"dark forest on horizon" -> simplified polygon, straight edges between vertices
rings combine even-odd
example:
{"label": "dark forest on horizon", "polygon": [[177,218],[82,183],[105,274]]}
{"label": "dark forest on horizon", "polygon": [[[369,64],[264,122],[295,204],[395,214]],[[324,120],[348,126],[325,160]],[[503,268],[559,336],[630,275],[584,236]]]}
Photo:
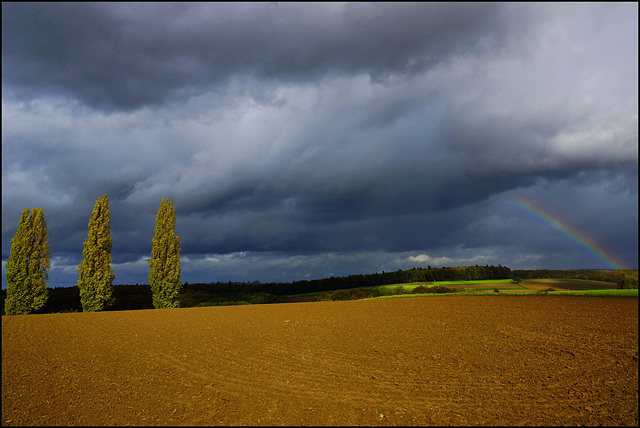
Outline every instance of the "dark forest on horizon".
{"label": "dark forest on horizon", "polygon": [[[509,279],[578,279],[616,283],[627,288],[638,288],[637,270],[618,271],[614,270],[513,270],[504,266],[476,266],[463,267],[417,268],[369,274],[360,274],[311,280],[301,280],[288,283],[232,282],[192,283],[185,282],[180,293],[180,307],[214,306],[219,305],[280,303],[289,302],[291,295],[358,288],[374,287],[393,284],[428,283],[443,281],[498,280]],[[114,285],[115,303],[108,311],[126,310],[153,309],[151,288],[148,284]],[[82,312],[78,286],[50,288],[47,303],[38,313]],[[6,290],[2,290],[3,314]],[[632,271],[636,275],[628,275]]]}

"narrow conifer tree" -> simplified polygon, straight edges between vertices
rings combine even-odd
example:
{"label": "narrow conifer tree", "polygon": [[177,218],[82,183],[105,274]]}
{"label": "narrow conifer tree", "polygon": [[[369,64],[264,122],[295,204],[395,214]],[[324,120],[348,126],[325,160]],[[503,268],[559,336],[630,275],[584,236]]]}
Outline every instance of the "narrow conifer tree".
{"label": "narrow conifer tree", "polygon": [[149,263],[150,268],[149,281],[152,292],[154,308],[174,308],[179,307],[179,294],[181,287],[181,266],[179,237],[175,233],[175,225],[176,219],[174,201],[163,197],[157,214],[155,232],[152,242],[152,254]]}
{"label": "narrow conifer tree", "polygon": [[110,223],[110,211],[106,192],[101,198],[96,201],[89,223],[88,238],[84,241],[83,256],[83,261],[78,267],[79,279],[77,283],[79,290],[83,311],[90,312],[100,311],[109,308],[115,301],[112,282],[115,276],[111,264],[111,255],[112,241]]}
{"label": "narrow conifer tree", "polygon": [[7,293],[5,301],[5,314],[9,315],[22,314],[27,314],[38,310],[44,306],[48,298],[48,270],[50,266],[50,256],[46,223],[42,209],[36,208],[30,211],[28,207],[22,211],[18,229],[11,243],[10,255],[7,260],[5,278],[7,282]]}

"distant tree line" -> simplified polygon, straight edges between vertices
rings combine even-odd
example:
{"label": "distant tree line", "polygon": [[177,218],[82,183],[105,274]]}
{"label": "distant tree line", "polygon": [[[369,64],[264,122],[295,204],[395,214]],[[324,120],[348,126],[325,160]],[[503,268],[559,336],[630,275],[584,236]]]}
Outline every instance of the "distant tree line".
{"label": "distant tree line", "polygon": [[[278,303],[290,302],[290,295],[326,291],[331,293],[321,296],[319,300],[342,300],[363,298],[386,294],[400,294],[406,292],[399,287],[395,290],[385,292],[374,287],[383,285],[408,283],[465,280],[520,279],[550,278],[565,279],[580,279],[618,283],[620,288],[638,288],[638,270],[617,271],[597,270],[511,270],[505,266],[480,266],[428,268],[417,268],[370,274],[297,281],[288,283],[232,282],[196,283],[182,285],[178,293],[179,307],[191,307]],[[105,310],[123,310],[154,309],[154,305],[152,288],[149,284],[137,285],[113,285],[114,304]],[[78,286],[50,288],[45,304],[32,313],[83,312]],[[440,288],[416,288],[411,292],[446,292],[455,291],[436,285]],[[2,290],[1,297],[4,306],[7,290]]]}
{"label": "distant tree line", "polygon": [[369,274],[361,274],[312,280],[302,280],[289,283],[263,283],[257,282],[245,283],[231,282],[201,283],[185,284],[185,289],[191,289],[205,291],[212,294],[237,293],[266,293],[276,295],[289,295],[354,288],[418,282],[507,279],[512,277],[511,271],[508,267],[500,266],[476,266],[463,267],[421,268]]}
{"label": "distant tree line", "polygon": [[[185,283],[179,290],[178,297],[179,307],[215,306],[220,305],[245,304],[282,303],[289,301],[289,295],[354,288],[406,283],[461,280],[474,280],[507,279],[511,278],[511,271],[507,266],[483,266],[428,268],[417,268],[362,275],[362,274],[313,280],[305,280],[288,283],[232,282],[200,283]],[[155,307],[153,299],[154,294],[150,285],[113,285],[112,290],[113,303],[102,310],[120,310],[151,309]],[[84,310],[81,300],[79,287],[58,287],[49,289],[49,298],[45,305],[33,313],[74,312]],[[3,289],[2,297],[3,301],[7,292]]]}

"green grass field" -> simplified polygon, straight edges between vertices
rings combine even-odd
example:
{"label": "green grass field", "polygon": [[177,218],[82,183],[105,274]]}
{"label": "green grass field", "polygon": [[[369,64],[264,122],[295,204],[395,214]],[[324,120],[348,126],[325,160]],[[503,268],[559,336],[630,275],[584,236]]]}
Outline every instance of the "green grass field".
{"label": "green grass field", "polygon": [[460,281],[439,281],[430,283],[426,282],[387,285],[378,287],[378,288],[392,291],[399,286],[403,287],[405,291],[409,291],[419,286],[439,286],[439,285],[457,289],[464,288],[472,288],[478,290],[492,290],[496,288],[500,290],[519,289],[527,288],[517,284],[511,279],[502,279],[500,280],[482,280]]}
{"label": "green grass field", "polygon": [[[409,292],[419,286],[445,286],[457,290],[457,293],[430,293],[408,294],[395,294],[370,298],[384,298],[451,295],[530,295],[534,294],[559,295],[568,295],[638,297],[638,289],[616,289],[614,283],[599,283],[595,281],[584,281],[568,279],[540,280],[526,280],[517,285],[512,279],[503,279],[501,280],[444,281],[395,284],[373,287],[362,287],[366,288],[378,288],[390,293],[397,292],[401,286],[404,292]],[[331,293],[333,291],[322,291],[320,292],[306,293],[297,296],[308,298]],[[547,291],[541,288],[541,284],[550,289],[559,288],[562,290]],[[582,284],[586,285],[590,288],[581,288]],[[346,289],[351,292],[359,288]],[[527,286],[530,281],[531,285]]]}
{"label": "green grass field", "polygon": [[516,284],[512,279],[499,279],[497,280],[482,280],[460,281],[439,281],[432,283],[435,285],[443,285],[447,286],[452,285],[462,285],[467,286],[471,285],[494,284]]}

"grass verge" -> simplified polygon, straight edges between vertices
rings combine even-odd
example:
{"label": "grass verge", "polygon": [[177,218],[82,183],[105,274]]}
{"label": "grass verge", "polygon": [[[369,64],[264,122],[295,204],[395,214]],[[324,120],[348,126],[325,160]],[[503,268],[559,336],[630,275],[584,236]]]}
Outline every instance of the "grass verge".
{"label": "grass verge", "polygon": [[638,297],[638,289],[602,289],[598,290],[582,290],[560,291],[539,291],[531,290],[531,292],[513,293],[504,294],[496,293],[491,293],[471,291],[463,291],[452,293],[429,293],[407,294],[389,295],[385,296],[366,298],[369,299],[402,298],[413,297],[455,296],[468,296],[472,295],[481,296],[501,296],[499,295],[518,296],[545,295],[560,295],[583,296],[612,297]]}
{"label": "grass verge", "polygon": [[[597,296],[607,296],[630,297],[638,297],[638,289],[595,289],[593,290],[578,290],[556,291],[542,292],[549,295],[574,295]],[[533,294],[539,294],[540,292],[538,292]]]}

